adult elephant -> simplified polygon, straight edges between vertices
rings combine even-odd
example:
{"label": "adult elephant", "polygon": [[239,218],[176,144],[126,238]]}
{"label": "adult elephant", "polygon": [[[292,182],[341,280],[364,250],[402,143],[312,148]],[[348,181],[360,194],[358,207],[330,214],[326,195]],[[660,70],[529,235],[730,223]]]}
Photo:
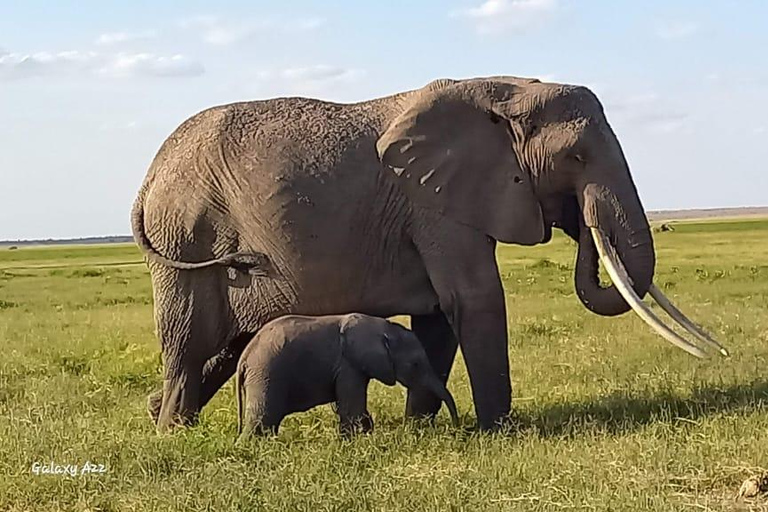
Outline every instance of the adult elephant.
{"label": "adult elephant", "polygon": [[[283,98],[230,104],[205,110],[188,119],[165,141],[151,165],[132,211],[133,236],[147,257],[153,281],[156,325],[164,359],[164,386],[152,409],[159,431],[191,420],[233,373],[244,344],[266,321],[286,313],[314,315],[360,312],[378,316],[409,315],[437,373],[446,380],[459,345],[467,364],[479,426],[491,430],[509,413],[511,401],[505,299],[495,257],[496,242],[530,245],[548,242],[555,226],[579,242],[575,279],[578,296],[590,311],[611,317],[634,308],[667,338],[698,357],[705,353],[669,330],[640,300],[649,290],[693,333],[715,345],[652,287],[655,259],[651,231],[619,143],[596,96],[586,88],[511,77],[492,77],[463,80],[437,80],[417,90],[360,103],[340,104],[304,98]],[[410,416],[433,416],[441,404],[434,397],[413,391],[408,394],[406,413]],[[598,278],[601,258],[615,284],[602,288]]]}

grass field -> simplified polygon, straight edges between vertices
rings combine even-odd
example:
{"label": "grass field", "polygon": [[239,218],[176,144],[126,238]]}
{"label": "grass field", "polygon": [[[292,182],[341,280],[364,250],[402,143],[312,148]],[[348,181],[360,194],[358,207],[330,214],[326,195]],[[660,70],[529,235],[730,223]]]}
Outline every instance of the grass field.
{"label": "grass field", "polygon": [[[655,336],[635,315],[604,319],[585,311],[573,293],[572,272],[575,247],[560,236],[542,248],[501,247],[498,253],[507,294],[514,403],[520,426],[515,433],[487,435],[473,432],[474,416],[465,366],[459,358],[449,383],[462,415],[464,429],[452,429],[443,410],[435,427],[403,422],[404,389],[372,384],[370,406],[377,425],[375,433],[346,442],[337,438],[336,421],[329,405],[288,419],[279,437],[235,447],[236,415],[231,381],[205,410],[197,427],[158,437],[145,412],[145,396],[160,383],[160,356],[153,330],[150,280],[137,249],[130,245],[0,250],[0,511],[262,510],[266,511],[397,510],[742,510],[768,508],[768,500],[737,504],[732,498],[743,479],[768,466],[768,221],[737,222],[675,223],[676,231],[655,234],[658,251],[657,284],[690,315],[728,345],[732,358],[698,361]],[[33,474],[32,464],[104,464],[105,473],[70,476]]]}

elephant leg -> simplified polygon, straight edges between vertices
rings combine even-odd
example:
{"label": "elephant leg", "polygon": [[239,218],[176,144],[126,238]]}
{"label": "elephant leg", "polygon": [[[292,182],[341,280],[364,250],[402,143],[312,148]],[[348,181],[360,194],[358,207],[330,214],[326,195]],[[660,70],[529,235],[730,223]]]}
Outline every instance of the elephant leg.
{"label": "elephant leg", "polygon": [[373,430],[373,420],[367,409],[367,390],[369,382],[369,378],[358,371],[347,367],[340,371],[335,384],[336,388],[336,409],[339,419],[339,430],[342,437],[348,438],[357,433],[367,433]]}
{"label": "elephant leg", "polygon": [[[155,285],[156,322],[163,356],[164,376],[161,405],[157,414],[156,426],[159,432],[167,432],[179,425],[187,426],[195,423],[201,407],[203,372],[205,362],[224,346],[228,329],[219,299],[211,290],[216,290],[217,279],[204,280],[204,276],[193,276],[169,269],[155,269],[153,279],[162,285]],[[155,393],[149,397],[150,416],[157,408],[157,399]],[[204,289],[207,293],[193,293]]]}
{"label": "elephant leg", "polygon": [[236,337],[223,349],[217,354],[208,360],[205,364],[202,371],[202,380],[199,406],[201,410],[212,398],[218,391],[234,374],[240,357],[245,348],[253,337],[253,333],[245,333]]}
{"label": "elephant leg", "polygon": [[282,419],[281,420],[277,420],[269,424],[263,423],[256,423],[245,427],[243,433],[241,434],[240,439],[244,439],[258,437],[262,437],[275,436],[279,434],[279,430]]}
{"label": "elephant leg", "polygon": [[156,425],[160,414],[160,410],[162,405],[163,393],[163,389],[157,389],[148,395],[147,400],[147,411],[153,423]]}
{"label": "elephant leg", "polygon": [[167,432],[178,426],[188,426],[195,423],[200,409],[200,391],[202,375],[203,360],[180,354],[175,352],[165,353],[165,375],[163,385],[163,397],[156,425],[159,432]]}
{"label": "elephant leg", "polygon": [[[183,388],[194,386],[198,389],[192,394],[188,394],[183,400],[183,404],[179,404],[180,410],[189,411],[182,414],[178,414],[181,418],[181,423],[186,425],[194,423],[197,415],[234,373],[241,354],[252,337],[252,334],[243,334],[233,339],[225,348],[202,364],[195,367],[196,380],[193,382],[186,379]],[[150,416],[162,430],[159,421],[161,414],[161,402],[160,397],[166,397],[165,390],[156,391],[149,395],[147,405]],[[193,340],[186,343],[195,343]]]}
{"label": "elephant leg", "polygon": [[[218,353],[206,361],[202,371],[202,380],[201,384],[199,410],[205,406],[234,373],[240,356],[252,337],[250,332],[237,337]],[[162,403],[163,389],[159,388],[147,396],[147,411],[153,423],[157,424]]]}
{"label": "elephant leg", "polygon": [[[447,381],[455,358],[458,345],[458,341],[445,314],[439,310],[429,315],[415,315],[411,317],[411,327],[423,345],[432,366],[444,385]],[[442,404],[441,400],[432,393],[425,390],[415,389],[409,389],[407,394],[406,417],[434,419]]]}
{"label": "elephant leg", "polygon": [[341,418],[339,424],[339,434],[344,439],[349,439],[358,434],[366,434],[373,431],[373,421],[370,413],[367,411],[361,415],[354,417]]}
{"label": "elephant leg", "polygon": [[260,435],[264,436],[269,435],[277,435],[281,424],[286,415],[284,412],[275,412],[267,411],[256,425],[256,432]]}
{"label": "elephant leg", "polygon": [[246,414],[246,418],[242,434],[240,436],[240,440],[249,438],[260,437],[273,436],[278,434],[280,426],[285,416],[283,413],[272,413],[254,409],[251,408]]}
{"label": "elephant leg", "polygon": [[495,430],[502,426],[503,421],[508,418],[511,406],[511,387],[509,367],[507,330],[503,294],[499,292],[486,297],[457,298],[446,305],[447,310],[454,309],[451,319],[453,326],[459,333],[461,350],[468,371],[478,423],[481,430]]}
{"label": "elephant leg", "polygon": [[496,242],[477,230],[449,220],[429,210],[417,210],[414,225],[414,241],[422,257],[433,288],[437,295],[440,305],[458,339],[468,372],[479,426],[483,430],[497,429],[508,416],[511,408],[511,385],[509,371],[507,327],[505,297],[495,257]]}

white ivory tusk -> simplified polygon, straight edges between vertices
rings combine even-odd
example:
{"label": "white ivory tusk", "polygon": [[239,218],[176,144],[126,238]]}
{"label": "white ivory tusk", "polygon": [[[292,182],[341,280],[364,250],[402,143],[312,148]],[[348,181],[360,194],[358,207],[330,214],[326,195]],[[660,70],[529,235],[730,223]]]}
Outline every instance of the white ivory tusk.
{"label": "white ivory tusk", "polygon": [[600,258],[616,288],[634,311],[651,327],[669,342],[692,355],[699,358],[706,358],[707,354],[698,347],[680,336],[662,322],[639,297],[629,283],[629,276],[623,264],[608,240],[597,228],[590,227],[590,230]]}
{"label": "white ivory tusk", "polygon": [[685,329],[702,341],[715,348],[725,357],[729,356],[728,350],[715,340],[702,328],[691,320],[672,303],[654,283],[650,285],[649,292],[652,297],[659,305],[666,312]]}

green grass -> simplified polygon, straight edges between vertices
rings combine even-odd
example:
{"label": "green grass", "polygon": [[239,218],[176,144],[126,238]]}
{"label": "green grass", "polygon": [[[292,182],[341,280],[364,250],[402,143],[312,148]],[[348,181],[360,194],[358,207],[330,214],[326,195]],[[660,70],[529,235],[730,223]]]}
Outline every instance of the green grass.
{"label": "green grass", "polygon": [[[633,315],[605,319],[586,312],[573,293],[572,274],[575,246],[559,236],[542,248],[501,247],[498,253],[507,296],[516,432],[490,435],[473,432],[474,416],[467,374],[459,358],[449,383],[462,413],[463,429],[452,429],[443,410],[435,427],[403,422],[404,389],[372,384],[370,405],[377,431],[348,442],[338,439],[335,419],[329,405],[288,419],[278,438],[259,440],[248,446],[234,446],[237,422],[231,381],[204,411],[199,426],[158,437],[145,412],[145,398],[161,381],[161,362],[153,328],[150,280],[144,264],[123,264],[142,260],[135,246],[0,249],[0,511],[263,510],[267,511],[394,510],[733,510],[733,497],[741,481],[768,464],[768,222],[679,223],[674,232],[654,234],[658,248],[657,283],[688,313],[730,346],[733,358],[699,361],[668,345]],[[35,462],[65,464],[104,463],[107,473],[69,477],[32,474]]]}

